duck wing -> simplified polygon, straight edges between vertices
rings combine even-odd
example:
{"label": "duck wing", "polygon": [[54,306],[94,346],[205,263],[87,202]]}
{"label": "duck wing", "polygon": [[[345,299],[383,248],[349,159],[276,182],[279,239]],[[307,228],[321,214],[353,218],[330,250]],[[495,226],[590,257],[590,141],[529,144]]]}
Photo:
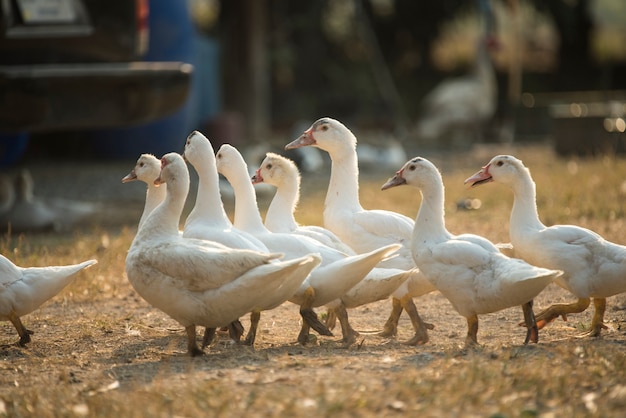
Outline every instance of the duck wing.
{"label": "duck wing", "polygon": [[184,282],[187,289],[196,292],[217,289],[233,281],[255,267],[268,263],[272,260],[281,257],[277,254],[268,254],[250,250],[238,250],[212,247],[200,244],[191,239],[181,239],[183,240],[163,241],[151,245],[147,245],[135,252],[134,262],[147,265],[161,274]]}

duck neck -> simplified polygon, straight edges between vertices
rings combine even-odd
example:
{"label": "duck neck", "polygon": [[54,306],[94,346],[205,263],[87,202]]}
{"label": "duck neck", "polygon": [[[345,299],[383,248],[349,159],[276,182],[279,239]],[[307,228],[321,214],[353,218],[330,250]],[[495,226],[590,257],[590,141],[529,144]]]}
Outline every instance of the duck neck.
{"label": "duck neck", "polygon": [[445,226],[444,191],[444,187],[421,188],[420,193],[422,197],[422,201],[417,216],[413,236],[413,245],[419,245],[420,243],[438,241],[449,238],[450,234],[447,230]]}
{"label": "duck neck", "polygon": [[139,228],[141,227],[148,217],[153,211],[157,206],[163,202],[166,196],[167,192],[167,185],[165,184],[158,186],[153,185],[149,184],[147,188],[145,202],[143,212],[139,222]]}
{"label": "duck neck", "polygon": [[356,149],[352,149],[351,151],[345,150],[341,152],[331,154],[331,174],[329,182],[329,186],[325,201],[325,211],[336,211],[339,207],[344,208],[348,208],[354,211],[360,210],[361,206],[359,200],[359,178],[358,159]]}
{"label": "duck neck", "polygon": [[161,238],[175,236],[179,236],[179,222],[185,203],[189,187],[189,180],[176,185],[169,184],[166,196],[163,202],[156,207],[141,226],[139,229],[134,242],[140,242],[149,239]]}
{"label": "duck neck", "polygon": [[185,226],[189,225],[197,221],[207,222],[208,220],[217,226],[226,228],[232,225],[224,209],[219,188],[219,176],[216,167],[213,153],[207,153],[208,155],[200,157],[205,164],[198,164],[198,167],[194,166],[199,177],[197,195],[194,207],[188,216],[186,221]]}
{"label": "duck neck", "polygon": [[268,231],[263,224],[261,216],[259,211],[254,187],[247,174],[247,168],[243,167],[239,170],[231,170],[236,172],[227,178],[233,189],[235,196],[234,226],[239,229],[254,234],[264,233]]}
{"label": "duck neck", "polygon": [[271,202],[266,213],[265,224],[268,229],[272,231],[278,231],[283,230],[293,231],[299,226],[295,220],[294,213],[299,197],[299,181],[282,182],[277,188],[276,193]]}
{"label": "duck neck", "polygon": [[539,219],[536,201],[536,186],[530,175],[523,177],[512,186],[514,197],[514,201],[510,219],[510,237],[514,246],[518,234],[522,233],[526,230],[530,229],[534,230],[541,229],[545,227]]}

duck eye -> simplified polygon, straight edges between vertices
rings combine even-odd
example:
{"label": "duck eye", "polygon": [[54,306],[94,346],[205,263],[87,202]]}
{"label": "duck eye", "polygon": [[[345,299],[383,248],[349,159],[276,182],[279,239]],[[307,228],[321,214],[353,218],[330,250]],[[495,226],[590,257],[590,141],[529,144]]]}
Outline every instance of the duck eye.
{"label": "duck eye", "polygon": [[142,162],[138,165],[141,167],[144,167],[145,164]]}
{"label": "duck eye", "polygon": [[324,131],[327,131],[328,130],[328,126],[326,125],[322,125],[321,129]]}
{"label": "duck eye", "polygon": [[272,164],[267,164],[266,167],[268,170],[272,169]]}
{"label": "duck eye", "polygon": [[416,168],[416,166],[414,165],[410,165],[409,168],[410,171],[414,171]]}
{"label": "duck eye", "polygon": [[499,167],[501,167],[503,164],[503,162],[501,161],[499,161],[495,164]]}

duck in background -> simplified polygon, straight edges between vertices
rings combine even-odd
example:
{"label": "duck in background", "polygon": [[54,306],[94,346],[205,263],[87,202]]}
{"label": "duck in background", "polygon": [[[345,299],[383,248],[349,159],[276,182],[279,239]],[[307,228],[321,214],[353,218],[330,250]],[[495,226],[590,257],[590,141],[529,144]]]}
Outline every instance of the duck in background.
{"label": "duck in background", "polygon": [[[451,146],[466,147],[472,143],[482,139],[485,128],[493,118],[498,105],[498,87],[495,70],[490,54],[498,49],[499,45],[494,35],[495,29],[495,17],[489,0],[478,0],[478,5],[483,21],[483,31],[476,43],[474,59],[471,69],[468,73],[460,77],[443,80],[424,96],[420,105],[421,110],[415,133],[419,145]],[[447,140],[451,143],[442,143]]]}

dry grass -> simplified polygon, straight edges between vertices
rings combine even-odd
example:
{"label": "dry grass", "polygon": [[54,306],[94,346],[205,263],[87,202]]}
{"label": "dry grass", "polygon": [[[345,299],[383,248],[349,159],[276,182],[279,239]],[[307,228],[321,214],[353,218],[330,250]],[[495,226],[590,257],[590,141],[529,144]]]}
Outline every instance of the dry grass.
{"label": "dry grass", "polygon": [[[4,238],[0,242],[0,251],[20,265],[66,264],[97,257],[99,264],[82,273],[65,291],[22,320],[35,332],[32,343],[25,350],[12,344],[18,337],[9,322],[0,322],[0,416],[129,416],[349,416],[487,416],[500,417],[621,416],[626,406],[626,298],[622,295],[610,298],[605,319],[609,328],[598,340],[574,338],[590,321],[589,311],[555,323],[541,331],[539,345],[522,346],[525,332],[515,324],[522,318],[519,307],[481,317],[479,334],[480,349],[468,351],[461,349],[466,331],[465,322],[438,293],[416,299],[421,315],[436,326],[427,345],[413,348],[400,344],[412,335],[409,320],[403,314],[397,339],[384,339],[365,332],[357,345],[342,350],[337,338],[319,337],[313,345],[304,348],[294,343],[299,328],[297,310],[289,302],[263,315],[255,349],[233,345],[223,336],[200,359],[186,357],[184,332],[179,325],[141,300],[124,277],[124,257],[135,232],[132,222],[129,227],[104,229],[100,227],[63,236],[47,235]],[[530,166],[538,186],[539,211],[545,223],[572,223],[590,227],[611,240],[624,243],[624,213],[626,161],[614,157],[569,161],[556,158],[546,147],[505,150],[520,157]],[[446,186],[448,227],[454,233],[473,232],[497,241],[507,241],[508,216],[512,199],[510,191],[493,184],[467,191],[462,181],[501,150],[487,149],[456,157],[429,156],[443,171]],[[364,207],[392,209],[414,217],[420,197],[408,186],[380,192],[379,187],[394,171],[390,172],[362,173],[361,197]],[[298,218],[304,223],[320,223],[327,176],[306,177]],[[379,330],[389,312],[390,302],[383,301],[350,311],[352,325],[359,330]],[[551,285],[535,301],[538,309],[555,302],[573,300],[567,293]],[[457,210],[456,202],[469,197],[481,199],[482,209],[473,211]]]}

